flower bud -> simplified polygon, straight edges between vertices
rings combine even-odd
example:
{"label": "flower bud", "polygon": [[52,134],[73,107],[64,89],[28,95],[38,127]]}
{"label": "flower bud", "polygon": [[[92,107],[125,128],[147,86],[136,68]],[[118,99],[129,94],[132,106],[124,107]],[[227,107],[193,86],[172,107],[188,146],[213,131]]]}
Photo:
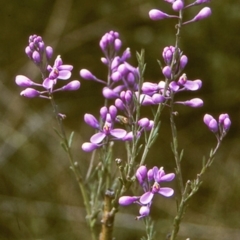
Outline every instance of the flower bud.
{"label": "flower bud", "polygon": [[35,84],[34,83],[34,82],[25,76],[23,75],[17,75],[15,79],[15,82],[18,86],[23,87],[29,87]]}
{"label": "flower bud", "polygon": [[144,128],[149,126],[149,119],[147,118],[143,118],[139,120],[138,123],[139,126]]}
{"label": "flower bud", "polygon": [[124,104],[122,100],[118,98],[118,99],[115,100],[115,106],[120,110],[124,110],[125,109]]}
{"label": "flower bud", "polygon": [[210,115],[209,114],[205,114],[203,120],[205,124],[206,124],[210,131],[214,132],[212,133],[217,133],[218,131],[218,124],[216,120]]}
{"label": "flower bud", "polygon": [[158,84],[149,82],[144,82],[142,85],[142,92],[145,94],[153,94],[155,92],[159,90],[159,88]]}
{"label": "flower bud", "polygon": [[173,2],[172,7],[173,10],[178,12],[179,11],[183,9],[184,8],[184,4],[182,0],[175,0],[177,1]]}
{"label": "flower bud", "polygon": [[155,104],[163,103],[166,99],[165,98],[165,97],[158,93],[154,93],[156,94],[153,94],[152,99]]}
{"label": "flower bud", "polygon": [[156,20],[160,20],[171,17],[167,14],[161,11],[156,9],[152,9],[151,11],[150,9],[149,15],[150,19],[156,21]]}
{"label": "flower bud", "polygon": [[119,202],[120,205],[125,206],[129,205],[133,203],[139,199],[139,197],[133,196],[123,196],[121,197],[120,197],[118,202]]}
{"label": "flower bud", "polygon": [[103,64],[108,65],[108,60],[106,58],[102,57],[101,60],[101,61]]}
{"label": "flower bud", "polygon": [[211,14],[212,13],[210,8],[209,7],[205,7],[201,10],[200,11],[194,18],[193,21],[197,21],[201,20],[210,16]]}
{"label": "flower bud", "polygon": [[21,92],[20,95],[25,97],[30,98],[38,97],[40,96],[40,92],[32,88],[27,88]]}
{"label": "flower bud", "polygon": [[173,46],[168,46],[170,47],[165,47],[163,50],[163,51],[162,55],[164,60],[167,65],[170,65],[171,64],[173,55],[175,51],[175,47]]}
{"label": "flower bud", "polygon": [[171,79],[171,70],[170,66],[165,66],[162,70],[163,75],[168,79]]}
{"label": "flower bud", "polygon": [[212,132],[217,133],[218,131],[218,126],[217,122],[214,118],[209,122],[208,127]]}
{"label": "flower bud", "polygon": [[219,119],[219,124],[223,126],[223,129],[226,131],[228,131],[231,125],[231,121],[228,114],[220,114]]}
{"label": "flower bud", "polygon": [[150,210],[149,206],[142,206],[139,211],[140,216],[136,217],[137,221],[138,220],[149,215],[150,211]]}
{"label": "flower bud", "polygon": [[153,169],[149,169],[147,173],[148,179],[148,181],[152,181],[154,178]]}
{"label": "flower bud", "polygon": [[198,98],[193,98],[195,99],[188,100],[184,102],[176,102],[174,103],[181,104],[182,104],[186,106],[193,107],[201,107],[203,106],[203,102],[202,99]]}
{"label": "flower bud", "polygon": [[116,72],[112,73],[111,78],[114,82],[117,82],[121,80],[122,78],[121,72],[120,74],[118,71],[114,71]]}
{"label": "flower bud", "polygon": [[224,120],[227,118],[229,118],[229,115],[227,114],[220,114],[219,117],[218,122],[219,120],[219,124],[223,124]]}
{"label": "flower bud", "polygon": [[95,117],[91,114],[86,114],[85,113],[84,118],[85,123],[86,123],[90,126],[96,129],[100,128],[99,127],[99,123]]}
{"label": "flower bud", "polygon": [[101,107],[100,112],[101,119],[105,121],[107,113],[108,113],[108,108],[106,106],[102,106],[104,107]]}
{"label": "flower bud", "polygon": [[115,39],[114,44],[114,48],[116,52],[119,51],[122,45],[122,43],[120,39]]}
{"label": "flower bud", "polygon": [[41,57],[39,53],[40,52],[34,51],[32,55],[32,60],[33,58],[34,63],[39,64],[40,64],[41,60]]}
{"label": "flower bud", "polygon": [[112,119],[115,119],[117,115],[117,108],[113,105],[112,104],[109,108],[109,112],[111,116]]}
{"label": "flower bud", "polygon": [[201,4],[210,2],[210,0],[196,0],[195,3],[197,4]]}
{"label": "flower bud", "polygon": [[53,53],[53,48],[51,46],[47,46],[45,50],[46,54],[47,61],[48,59],[49,61],[52,57]]}
{"label": "flower bud", "polygon": [[212,13],[210,8],[208,7],[204,7],[194,18],[188,21],[183,23],[182,25],[184,25],[194,22],[202,20],[210,16],[211,14]]}
{"label": "flower bud", "polygon": [[86,152],[90,152],[96,149],[102,145],[93,144],[95,143],[86,142],[82,144],[82,150]]}
{"label": "flower bud", "polygon": [[66,91],[74,91],[79,89],[80,87],[80,82],[77,80],[75,80],[70,82],[61,88],[63,89],[61,90]]}
{"label": "flower bud", "polygon": [[118,94],[117,94],[111,89],[107,87],[104,87],[102,91],[103,96],[107,99],[113,99],[118,97]]}
{"label": "flower bud", "polygon": [[153,128],[154,124],[154,122],[155,121],[151,120],[150,119],[148,127],[146,127],[146,130],[149,131]]}
{"label": "flower bud", "polygon": [[184,69],[188,62],[188,59],[186,55],[182,55],[180,59],[180,69]]}
{"label": "flower bud", "polygon": [[223,128],[226,132],[227,131],[229,130],[231,125],[231,121],[230,118],[226,118],[223,123]]}
{"label": "flower bud", "polygon": [[80,72],[80,76],[85,79],[88,80],[95,80],[96,78],[89,70],[85,69],[81,69]]}
{"label": "flower bud", "polygon": [[147,169],[145,165],[143,165],[139,167],[136,172],[136,176],[140,184],[142,185],[145,180],[147,176]]}
{"label": "flower bud", "polygon": [[208,126],[210,121],[213,119],[215,119],[209,114],[205,114],[203,119],[204,123]]}
{"label": "flower bud", "polygon": [[25,49],[25,52],[27,56],[31,59],[32,59],[32,51],[30,47],[28,45]]}
{"label": "flower bud", "polygon": [[132,92],[129,90],[127,90],[125,94],[124,98],[126,102],[127,104],[128,102],[128,104],[132,102],[133,97],[132,96]]}
{"label": "flower bud", "polygon": [[123,62],[130,58],[131,56],[130,48],[127,48],[123,53],[121,58],[122,62]]}

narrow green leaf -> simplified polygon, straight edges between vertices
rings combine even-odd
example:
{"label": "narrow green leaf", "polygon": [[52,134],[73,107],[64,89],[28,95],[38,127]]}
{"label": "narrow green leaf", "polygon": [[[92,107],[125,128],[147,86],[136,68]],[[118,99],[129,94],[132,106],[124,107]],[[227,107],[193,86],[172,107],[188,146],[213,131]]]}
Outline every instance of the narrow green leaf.
{"label": "narrow green leaf", "polygon": [[182,149],[180,153],[179,159],[181,163],[181,161],[184,153],[184,149]]}
{"label": "narrow green leaf", "polygon": [[71,147],[74,134],[74,131],[72,131],[69,138],[68,143],[69,149]]}

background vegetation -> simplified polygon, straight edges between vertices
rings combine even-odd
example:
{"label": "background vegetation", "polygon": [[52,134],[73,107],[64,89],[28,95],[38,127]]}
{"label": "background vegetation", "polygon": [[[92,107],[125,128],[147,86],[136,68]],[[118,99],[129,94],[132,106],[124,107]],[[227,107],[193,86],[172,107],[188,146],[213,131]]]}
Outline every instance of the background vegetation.
{"label": "background vegetation", "polygon": [[[132,54],[132,64],[136,65],[135,52],[145,48],[147,67],[145,79],[158,82],[162,78],[156,59],[160,59],[163,47],[174,44],[174,28],[175,20],[152,22],[148,17],[148,11],[154,7],[171,12],[170,6],[162,1],[156,0],[100,0],[96,1],[72,0],[12,0],[5,4],[1,3],[0,14],[0,187],[0,239],[41,239],[46,240],[59,239],[88,239],[88,231],[85,224],[85,213],[79,191],[65,155],[59,144],[59,140],[53,129],[55,122],[49,102],[42,99],[26,99],[19,96],[20,90],[14,83],[15,75],[20,74],[26,75],[37,81],[41,78],[35,66],[29,61],[24,52],[30,34],[42,35],[45,43],[55,48],[54,56],[61,55],[65,63],[74,65],[73,75],[72,79],[79,79],[79,69],[86,68],[102,78],[106,78],[106,69],[100,62],[101,52],[98,44],[101,37],[107,31],[114,30],[120,33],[125,48],[130,46]],[[213,12],[212,17],[201,22],[184,27],[181,48],[190,60],[186,70],[189,79],[203,79],[203,87],[200,92],[194,94],[204,99],[205,104],[202,109],[195,109],[179,106],[179,117],[177,121],[181,148],[185,149],[183,172],[186,180],[195,176],[201,165],[202,155],[207,155],[211,147],[215,145],[216,140],[203,123],[202,118],[206,112],[218,117],[220,113],[228,112],[232,121],[232,127],[219,152],[213,166],[205,176],[202,188],[192,201],[183,221],[179,239],[216,239],[220,240],[237,239],[240,235],[240,204],[240,152],[239,143],[240,54],[240,2],[232,0],[212,0],[210,5]],[[76,160],[80,163],[82,169],[86,170],[90,155],[81,151],[81,145],[94,131],[83,122],[83,113],[97,114],[103,102],[99,86],[95,83],[81,80],[82,85],[80,90],[74,93],[58,93],[56,99],[62,112],[67,115],[65,122],[68,134],[75,130],[73,146]],[[167,111],[160,128],[160,135],[148,159],[148,166],[164,166],[167,172],[172,171],[174,163],[170,147],[170,129]],[[139,239],[144,230],[142,221],[136,222],[134,218],[138,210],[136,206],[125,208],[117,217],[115,235],[118,240]],[[151,215],[157,221],[158,239],[163,239],[170,230],[172,221],[176,211],[175,199],[157,198]],[[200,8],[196,7],[188,11],[186,18],[192,18]],[[115,153],[117,157],[122,157],[120,148]],[[186,99],[185,95],[180,94],[178,99]]]}

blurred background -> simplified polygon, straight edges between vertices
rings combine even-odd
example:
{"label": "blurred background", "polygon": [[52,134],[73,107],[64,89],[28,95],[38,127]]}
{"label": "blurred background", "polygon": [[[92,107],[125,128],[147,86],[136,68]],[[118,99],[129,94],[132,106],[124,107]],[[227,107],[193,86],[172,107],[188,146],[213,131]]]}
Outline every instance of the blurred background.
{"label": "blurred background", "polygon": [[[110,30],[119,31],[123,44],[122,50],[130,46],[132,54],[131,64],[138,65],[134,54],[144,48],[146,53],[145,57],[147,65],[145,76],[146,81],[158,82],[162,77],[157,60],[161,58],[162,49],[166,46],[174,45],[175,19],[152,22],[148,17],[149,9],[156,8],[172,13],[171,7],[162,1],[156,0],[100,0],[96,1],[70,0],[11,0],[7,4],[1,0],[0,17],[0,191],[0,240],[23,239],[45,240],[60,239],[89,239],[89,232],[85,223],[85,213],[78,187],[66,156],[53,129],[56,124],[52,112],[50,103],[43,99],[27,99],[19,96],[21,89],[15,85],[15,76],[22,73],[35,81],[40,81],[41,77],[37,69],[26,56],[24,50],[27,45],[29,35],[34,34],[43,36],[45,44],[54,47],[54,58],[60,54],[65,63],[74,65],[72,79],[79,79],[79,69],[86,68],[102,79],[106,79],[107,70],[100,61],[102,54],[99,48],[99,39]],[[201,91],[178,95],[179,100],[197,97],[203,98],[205,105],[199,110],[178,105],[179,115],[176,120],[180,142],[178,147],[184,150],[183,172],[185,181],[194,178],[200,169],[203,155],[208,156],[209,150],[216,145],[215,137],[202,122],[204,113],[209,113],[217,118],[220,113],[229,113],[232,121],[232,126],[219,151],[212,167],[205,175],[201,190],[194,196],[185,215],[178,239],[214,240],[240,239],[240,149],[239,145],[240,59],[240,2],[232,0],[212,0],[210,5],[213,13],[210,18],[184,27],[182,31],[181,48],[188,57],[189,62],[185,70],[189,79],[202,79],[203,85]],[[73,150],[74,157],[81,165],[83,172],[87,170],[88,163],[91,155],[82,151],[81,146],[93,134],[93,130],[83,122],[83,113],[90,113],[96,116],[103,103],[101,92],[101,85],[81,80],[81,89],[76,92],[55,94],[60,111],[68,116],[64,121],[68,135],[74,130]],[[171,139],[168,112],[165,111],[158,139],[150,153],[147,163],[148,168],[156,165],[165,167],[166,172],[173,172],[174,162],[170,146]],[[134,205],[129,207],[122,208],[116,219],[115,237],[119,240],[139,239],[144,233],[144,222],[134,220],[139,208]],[[156,221],[157,239],[164,239],[171,230],[172,222],[176,212],[176,203],[174,199],[158,198],[153,200],[152,217]],[[185,19],[191,19],[202,7],[198,6],[190,9],[186,12]],[[117,150],[116,157],[120,157],[121,151]]]}

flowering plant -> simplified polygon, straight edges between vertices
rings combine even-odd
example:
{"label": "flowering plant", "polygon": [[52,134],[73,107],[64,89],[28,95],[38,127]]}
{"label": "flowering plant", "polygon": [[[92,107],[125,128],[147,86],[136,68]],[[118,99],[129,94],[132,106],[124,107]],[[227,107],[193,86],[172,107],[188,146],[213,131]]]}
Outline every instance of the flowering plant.
{"label": "flowering plant", "polygon": [[[190,80],[184,70],[188,62],[188,58],[179,47],[181,29],[187,25],[204,19],[211,15],[211,9],[207,7],[202,8],[198,14],[190,20],[185,21],[184,14],[189,8],[211,2],[207,0],[198,0],[187,5],[184,0],[165,0],[177,14],[170,15],[157,9],[152,9],[149,13],[150,19],[154,21],[170,18],[177,18],[175,46],[164,46],[162,53],[163,63],[159,62],[164,79],[157,83],[144,81],[144,73],[146,66],[144,60],[144,50],[137,54],[138,66],[132,66],[129,62],[131,55],[129,47],[121,53],[122,42],[119,33],[112,30],[105,34],[101,39],[99,44],[104,56],[100,60],[108,68],[106,80],[99,78],[86,69],[80,69],[80,75],[83,79],[93,81],[103,85],[102,92],[104,103],[99,112],[99,118],[87,112],[84,116],[85,123],[96,130],[87,142],[82,143],[82,151],[93,153],[86,176],[76,161],[73,159],[71,145],[73,133],[68,138],[65,132],[63,122],[65,115],[59,112],[54,97],[55,92],[62,91],[74,91],[80,89],[80,82],[76,80],[70,81],[62,87],[58,87],[58,80],[67,80],[71,77],[72,65],[63,64],[61,57],[57,56],[52,67],[50,63],[53,55],[53,49],[45,44],[40,36],[35,35],[29,36],[29,43],[25,50],[27,55],[40,71],[42,76],[42,83],[36,83],[24,75],[16,76],[15,81],[17,85],[25,89],[19,94],[28,98],[38,97],[50,100],[59,128],[57,132],[62,141],[62,145],[67,154],[72,169],[80,188],[87,214],[87,220],[93,240],[97,239],[96,225],[99,221],[98,216],[101,216],[102,227],[99,236],[100,240],[112,240],[115,216],[122,207],[135,203],[141,206],[136,220],[144,219],[146,226],[146,235],[143,239],[151,240],[155,238],[154,222],[149,220],[151,215],[151,206],[160,199],[154,195],[161,195],[165,197],[172,197],[175,192],[170,182],[170,187],[166,186],[164,182],[177,181],[179,188],[179,194],[175,194],[178,205],[169,239],[174,240],[177,236],[183,216],[187,208],[190,198],[198,191],[202,181],[202,176],[211,165],[223,139],[226,135],[231,125],[229,114],[220,114],[218,121],[211,115],[205,113],[203,120],[209,129],[215,134],[217,141],[216,147],[210,151],[209,158],[203,160],[203,165],[195,179],[183,181],[181,162],[183,158],[183,150],[179,151],[177,131],[175,119],[178,115],[174,105],[179,104],[194,108],[203,107],[203,100],[197,97],[181,101],[176,101],[175,96],[184,91],[198,91],[202,86],[202,81],[198,79]],[[172,139],[171,146],[176,165],[174,173],[165,173],[164,168],[157,166],[150,167],[148,163],[148,153],[159,135],[161,115],[165,108],[169,110]],[[113,153],[116,141],[127,151],[113,162]],[[152,111],[151,117],[143,116],[141,109],[150,107]],[[137,181],[143,191],[142,195],[137,194],[134,185]],[[97,165],[96,163],[95,152],[99,153]],[[114,173],[117,168],[119,173]]]}

